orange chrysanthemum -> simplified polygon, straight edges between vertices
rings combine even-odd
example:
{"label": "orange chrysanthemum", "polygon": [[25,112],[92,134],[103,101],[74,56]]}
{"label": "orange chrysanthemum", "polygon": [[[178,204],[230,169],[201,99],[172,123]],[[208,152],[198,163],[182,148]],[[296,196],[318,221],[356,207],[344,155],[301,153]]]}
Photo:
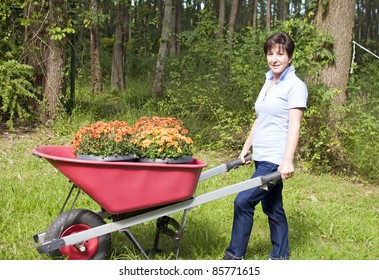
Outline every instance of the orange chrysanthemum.
{"label": "orange chrysanthemum", "polygon": [[75,135],[71,143],[74,148],[74,154],[87,154],[103,156],[132,153],[140,157],[155,159],[158,158],[170,158],[175,159],[184,156],[192,156],[193,140],[187,136],[188,130],[183,127],[182,121],[175,118],[153,116],[151,117],[141,117],[133,126],[129,126],[126,122],[118,121],[102,122],[100,121],[88,126],[81,127]]}

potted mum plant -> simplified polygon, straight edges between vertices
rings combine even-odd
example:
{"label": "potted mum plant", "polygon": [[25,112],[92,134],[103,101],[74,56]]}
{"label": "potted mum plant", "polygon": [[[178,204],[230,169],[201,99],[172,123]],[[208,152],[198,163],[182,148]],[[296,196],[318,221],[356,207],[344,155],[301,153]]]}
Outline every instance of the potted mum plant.
{"label": "potted mum plant", "polygon": [[135,146],[132,142],[133,128],[125,122],[119,121],[111,121],[107,123],[99,121],[91,125],[81,127],[78,132],[74,135],[74,139],[71,143],[75,155],[80,159],[96,160],[115,161],[131,160],[135,158]]}
{"label": "potted mum plant", "polygon": [[167,118],[154,116],[152,117],[142,117],[133,125],[134,135],[134,139],[131,141],[136,145],[136,149],[139,161],[144,162],[169,163],[184,163],[192,160],[193,148],[193,140],[188,135],[188,130],[184,128],[182,121],[175,118]]}

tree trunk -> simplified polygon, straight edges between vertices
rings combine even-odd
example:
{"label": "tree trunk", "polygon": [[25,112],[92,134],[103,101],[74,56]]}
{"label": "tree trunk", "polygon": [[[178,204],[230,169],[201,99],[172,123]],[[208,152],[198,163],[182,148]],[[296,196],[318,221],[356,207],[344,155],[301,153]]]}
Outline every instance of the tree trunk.
{"label": "tree trunk", "polygon": [[[373,8],[373,26],[374,30],[373,32],[373,36],[372,40],[375,42],[378,42],[379,40],[379,15],[377,7],[379,6],[379,0],[375,0],[373,6],[374,7],[377,9]],[[373,51],[378,52],[379,52],[379,44],[376,44],[376,49]]]}
{"label": "tree trunk", "polygon": [[219,26],[219,30],[217,36],[219,38],[223,38],[224,34],[225,16],[225,0],[220,0],[219,3],[218,21]]}
{"label": "tree trunk", "polygon": [[176,14],[175,19],[176,17],[175,28],[175,34],[176,42],[175,40],[176,46],[176,55],[179,55],[181,50],[181,46],[180,41],[179,34],[181,34],[183,30],[183,5],[181,0],[177,0],[176,3]]}
{"label": "tree trunk", "polygon": [[346,102],[347,93],[346,93],[349,76],[349,73],[352,54],[352,39],[354,23],[355,4],[355,0],[329,0],[328,7],[323,7],[323,1],[320,0],[315,21],[317,26],[321,29],[332,35],[334,41],[333,50],[335,54],[335,61],[333,65],[330,65],[323,69],[321,76],[321,82],[331,88],[336,88],[339,92],[335,96],[333,101],[334,109]]}
{"label": "tree trunk", "polygon": [[[64,37],[59,40],[49,39],[49,45],[46,64],[46,81],[44,91],[44,95],[46,99],[48,112],[47,113],[47,119],[52,119],[59,115],[59,108],[63,108],[59,98],[60,95],[65,95],[67,82],[64,76],[64,73],[66,65],[66,47],[67,39]],[[61,27],[63,29],[67,24],[67,0],[50,0],[49,4],[48,25]]]}
{"label": "tree trunk", "polygon": [[259,15],[258,19],[259,17],[259,25],[262,29],[265,25],[266,27],[266,21],[265,23],[266,17],[266,10],[268,9],[264,9],[265,5],[265,1],[263,0],[258,0],[259,2],[260,10],[258,11],[260,11]]}
{"label": "tree trunk", "polygon": [[97,0],[91,0],[90,6],[91,4],[90,10],[92,14],[93,18],[91,25],[90,35],[91,39],[90,53],[91,61],[91,91],[97,93],[102,91],[102,77],[100,63],[100,53],[98,25],[97,17],[98,13],[98,7]]}
{"label": "tree trunk", "polygon": [[266,18],[266,30],[269,32],[271,28],[271,0],[267,0],[267,7],[266,11],[267,9]]}
{"label": "tree trunk", "polygon": [[228,36],[228,43],[230,48],[232,48],[233,44],[234,33],[235,29],[238,11],[239,4],[239,0],[233,0],[232,2],[231,11],[229,19]]}
{"label": "tree trunk", "polygon": [[[316,26],[332,35],[333,39],[333,49],[335,56],[335,60],[333,64],[325,67],[320,74],[321,82],[331,89],[336,89],[337,91],[333,97],[329,112],[329,125],[333,133],[331,141],[335,143],[341,143],[340,130],[340,125],[345,116],[342,110],[338,110],[346,103],[347,97],[347,89],[352,53],[352,38],[354,22],[355,4],[355,0],[329,0],[327,8],[323,6],[323,0],[319,0],[319,4],[316,16]],[[345,161],[345,155],[343,151],[339,149],[339,145],[335,144],[332,153],[334,157],[341,161]]]}
{"label": "tree trunk", "polygon": [[155,70],[154,82],[153,89],[153,94],[157,97],[162,97],[164,92],[164,78],[165,66],[168,53],[168,46],[170,39],[170,34],[172,33],[171,26],[172,28],[173,8],[173,4],[172,0],[164,0],[165,4],[163,22],[158,54],[157,59]]}
{"label": "tree trunk", "polygon": [[257,12],[258,0],[254,0],[253,7],[252,6],[253,12],[252,24],[253,30],[257,30]]}
{"label": "tree trunk", "polygon": [[126,22],[127,26],[126,28],[127,36],[126,41],[127,43],[132,41],[132,29],[133,23],[132,25],[133,17],[133,7],[130,0],[127,1],[126,18]]}
{"label": "tree trunk", "polygon": [[277,6],[278,4],[277,11],[278,9],[278,13],[277,17],[279,21],[285,21],[287,13],[285,0],[279,0]]}
{"label": "tree trunk", "polygon": [[364,39],[372,38],[372,29],[373,29],[371,17],[372,10],[371,3],[373,1],[366,1],[365,13],[366,27],[366,36],[368,36]]}
{"label": "tree trunk", "polygon": [[178,53],[178,42],[179,44],[178,37],[178,27],[179,21],[178,23],[179,17],[178,18],[181,1],[179,0],[173,0],[173,8],[171,24],[172,24],[170,30],[172,30],[172,34],[169,37],[169,56],[171,57],[175,57]]}
{"label": "tree trunk", "polygon": [[116,25],[112,57],[111,83],[111,87],[121,92],[125,90],[125,46],[126,24],[125,26],[126,18],[126,2],[120,2],[117,6]]}

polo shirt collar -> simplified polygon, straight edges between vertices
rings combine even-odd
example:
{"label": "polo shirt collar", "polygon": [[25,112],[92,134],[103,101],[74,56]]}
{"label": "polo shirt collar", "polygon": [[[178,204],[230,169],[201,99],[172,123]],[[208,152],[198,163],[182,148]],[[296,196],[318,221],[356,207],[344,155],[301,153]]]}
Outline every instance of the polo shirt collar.
{"label": "polo shirt collar", "polygon": [[[279,79],[276,83],[278,83],[284,80],[288,76],[286,75],[290,76],[292,75],[290,74],[295,72],[295,69],[293,65],[291,63],[281,75]],[[274,79],[273,78],[272,70],[269,70],[266,74],[266,79],[270,80]]]}

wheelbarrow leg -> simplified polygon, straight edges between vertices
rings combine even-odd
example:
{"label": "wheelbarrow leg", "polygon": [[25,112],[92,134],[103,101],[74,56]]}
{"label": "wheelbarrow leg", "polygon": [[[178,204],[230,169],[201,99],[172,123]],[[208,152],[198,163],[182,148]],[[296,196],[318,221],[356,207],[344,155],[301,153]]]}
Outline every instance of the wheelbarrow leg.
{"label": "wheelbarrow leg", "polygon": [[77,188],[78,190],[76,196],[74,198],[70,209],[72,210],[79,195],[81,191],[81,189],[77,186],[74,184],[72,184],[72,186],[65,200],[63,205],[62,206],[60,211],[59,214],[62,214],[64,211],[74,190],[75,189]]}
{"label": "wheelbarrow leg", "polygon": [[[162,251],[158,248],[159,242],[160,234],[162,234],[166,235],[171,238],[174,242],[175,243],[175,247],[177,247],[176,242],[176,238],[178,230],[180,226],[180,224],[174,219],[167,216],[163,216],[163,217],[158,218],[156,224],[156,231],[153,249],[151,251],[155,253],[159,253]],[[169,229],[169,224],[173,226],[175,230]]]}
{"label": "wheelbarrow leg", "polygon": [[[185,209],[184,212],[181,224],[180,224],[174,219],[167,216],[165,216],[158,218],[156,226],[157,226],[156,231],[153,249],[151,251],[157,253],[155,252],[160,252],[162,251],[158,248],[159,242],[160,234],[162,234],[166,235],[172,239],[174,243],[175,247],[175,259],[178,259],[179,255],[179,250],[181,237],[185,226],[186,220],[186,216],[189,209]],[[174,229],[168,228],[170,224]]]}
{"label": "wheelbarrow leg", "polygon": [[145,251],[129,230],[126,228],[122,229],[122,231],[123,232],[124,232],[128,238],[137,249],[142,253],[146,260],[150,259],[149,258],[149,257]]}
{"label": "wheelbarrow leg", "polygon": [[188,208],[190,209],[185,209],[183,215],[181,224],[179,230],[177,234],[176,244],[176,248],[175,259],[177,260],[179,257],[179,243],[180,241],[185,227],[186,221],[187,212],[193,208]]}

